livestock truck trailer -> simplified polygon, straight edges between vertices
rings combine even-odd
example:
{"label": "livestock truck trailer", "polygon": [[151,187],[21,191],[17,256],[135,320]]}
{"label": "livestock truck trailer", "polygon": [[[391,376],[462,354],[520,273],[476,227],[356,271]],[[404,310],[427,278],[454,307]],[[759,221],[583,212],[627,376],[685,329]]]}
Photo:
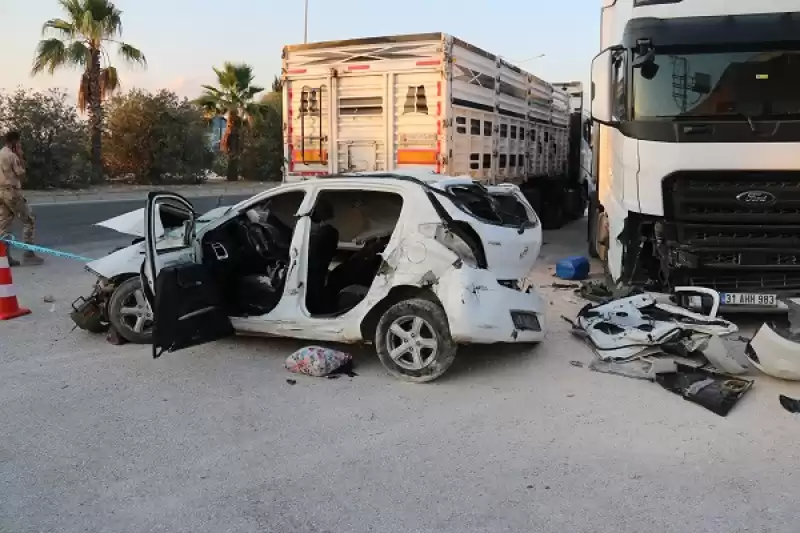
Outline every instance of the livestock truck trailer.
{"label": "livestock truck trailer", "polygon": [[500,57],[442,32],[357,39],[286,46],[283,50],[283,112],[286,182],[349,172],[409,172],[430,171],[446,176],[471,176],[489,185],[511,183],[519,186],[542,220],[543,226],[553,228],[583,215],[588,197],[585,172],[581,171],[582,149],[588,148],[583,117],[583,88],[579,82],[552,84],[509,63]]}

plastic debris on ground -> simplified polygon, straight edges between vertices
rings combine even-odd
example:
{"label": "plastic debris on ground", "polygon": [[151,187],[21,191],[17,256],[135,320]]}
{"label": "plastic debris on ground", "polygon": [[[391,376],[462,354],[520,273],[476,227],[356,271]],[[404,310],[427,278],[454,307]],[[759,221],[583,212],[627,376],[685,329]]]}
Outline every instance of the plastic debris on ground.
{"label": "plastic debris on ground", "polygon": [[598,357],[603,360],[621,362],[632,360],[643,356],[645,351],[659,346],[665,352],[683,356],[709,346],[718,348],[712,337],[729,335],[738,331],[737,325],[718,317],[695,313],[674,305],[660,302],[651,294],[640,294],[597,305],[587,305],[579,313],[574,327],[582,331]]}
{"label": "plastic debris on ground", "polygon": [[574,256],[563,259],[556,264],[556,276],[565,280],[579,281],[588,277],[590,270],[590,265],[589,261],[586,257],[578,256]]}
{"label": "plastic debris on ground", "polygon": [[763,373],[779,379],[794,381],[800,381],[800,334],[792,333],[792,327],[788,329],[764,323],[747,345],[745,352],[750,362]]}
{"label": "plastic debris on ground", "polygon": [[654,357],[655,358],[644,358],[626,363],[620,363],[605,361],[595,358],[589,365],[589,369],[596,372],[614,374],[635,379],[639,379],[651,381],[655,381],[657,373],[672,372],[676,371],[677,365],[673,360]]}
{"label": "plastic debris on ground", "polygon": [[[737,333],[738,327],[729,321],[716,316],[720,295],[713,293],[716,304],[709,315],[696,313],[667,302],[666,295],[640,293],[584,306],[574,321],[565,319],[572,324],[572,332],[591,346],[596,357],[588,366],[592,371],[657,382],[667,389],[722,416],[726,415],[739,400],[752,386],[753,382],[732,376],[747,372],[748,368],[731,355],[722,338]],[[710,363],[718,372],[704,368]]]}
{"label": "plastic debris on ground", "polygon": [[702,406],[720,416],[726,416],[736,404],[753,385],[753,381],[747,380],[705,370],[678,365],[675,372],[660,373],[656,375],[656,382],[666,389],[681,396],[686,400]]}
{"label": "plastic debris on ground", "polygon": [[291,372],[316,377],[323,377],[338,373],[354,376],[353,369],[353,360],[351,355],[337,350],[316,346],[309,346],[300,349],[288,356],[285,363],[285,367]]}

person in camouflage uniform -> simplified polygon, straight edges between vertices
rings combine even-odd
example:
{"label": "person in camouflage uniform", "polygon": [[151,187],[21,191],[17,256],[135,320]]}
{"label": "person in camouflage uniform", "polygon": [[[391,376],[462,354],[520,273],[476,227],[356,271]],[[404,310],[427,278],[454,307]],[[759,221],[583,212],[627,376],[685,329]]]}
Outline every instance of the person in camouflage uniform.
{"label": "person in camouflage uniform", "polygon": [[[21,191],[21,181],[25,173],[19,133],[14,130],[5,135],[4,145],[0,152],[0,236],[10,235],[11,226],[15,218],[19,218],[23,224],[23,242],[33,244],[35,232],[35,219]],[[23,256],[23,263],[27,265],[39,265],[43,263],[43,259],[37,256],[32,252],[26,251]],[[8,259],[10,266],[18,266],[20,263],[12,258],[9,253]]]}

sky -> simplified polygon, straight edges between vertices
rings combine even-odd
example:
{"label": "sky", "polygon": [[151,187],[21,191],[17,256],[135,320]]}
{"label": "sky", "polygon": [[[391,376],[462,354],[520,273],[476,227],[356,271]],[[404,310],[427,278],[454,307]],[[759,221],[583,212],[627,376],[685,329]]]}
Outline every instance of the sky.
{"label": "sky", "polygon": [[[365,0],[309,0],[309,42],[408,33],[445,32],[505,58],[549,82],[588,81],[591,59],[599,49],[600,0],[564,0],[547,2],[539,0],[395,0],[384,2]],[[201,84],[214,82],[212,66],[220,66],[224,61],[245,62],[253,67],[257,83],[268,88],[274,75],[280,75],[282,46],[303,42],[304,0],[115,0],[117,7],[123,11],[123,40],[140,48],[147,58],[147,69],[125,67],[112,48],[112,60],[119,70],[123,89],[140,88],[150,90],[168,88],[182,96],[197,97]],[[0,50],[0,88],[11,89],[20,86],[38,89],[59,88],[75,93],[80,74],[72,70],[30,77],[30,69],[43,21],[63,15],[56,0],[0,0]],[[545,57],[525,61],[541,54]]]}

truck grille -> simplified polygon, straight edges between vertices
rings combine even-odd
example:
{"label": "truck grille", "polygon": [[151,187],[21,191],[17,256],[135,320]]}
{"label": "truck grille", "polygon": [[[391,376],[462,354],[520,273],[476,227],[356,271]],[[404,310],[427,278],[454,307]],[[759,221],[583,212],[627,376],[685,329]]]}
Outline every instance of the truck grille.
{"label": "truck grille", "polygon": [[761,273],[751,272],[749,273],[739,273],[727,275],[719,275],[705,274],[693,276],[689,274],[680,282],[687,285],[706,287],[722,292],[752,292],[767,291],[771,292],[794,291],[800,291],[800,273]]}
{"label": "truck grille", "polygon": [[717,172],[682,172],[671,175],[663,183],[667,229],[667,239],[672,247],[677,248],[695,258],[697,262],[693,273],[680,276],[690,283],[725,290],[800,290],[800,172],[790,171],[752,172],[721,171]]}
{"label": "truck grille", "polygon": [[[692,222],[746,224],[800,224],[800,172],[688,172],[674,174],[664,181],[664,195],[667,209],[675,221]],[[766,202],[747,201],[747,193],[759,193],[754,199],[763,198]]]}

